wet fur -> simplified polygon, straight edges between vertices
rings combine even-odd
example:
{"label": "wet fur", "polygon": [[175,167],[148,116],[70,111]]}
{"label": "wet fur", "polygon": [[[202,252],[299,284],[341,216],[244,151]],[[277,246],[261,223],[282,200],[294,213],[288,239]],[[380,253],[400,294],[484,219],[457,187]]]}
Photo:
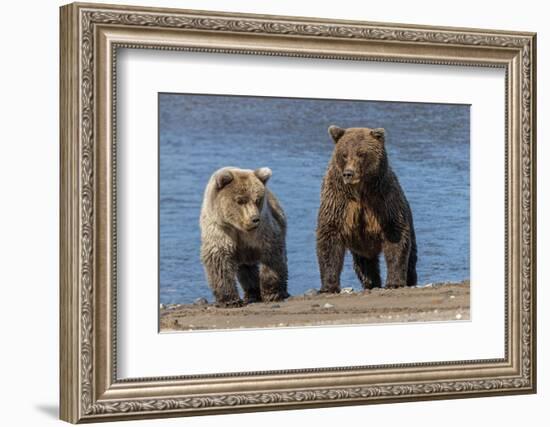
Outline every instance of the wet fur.
{"label": "wet fur", "polygon": [[[223,168],[214,173],[206,187],[200,216],[201,238],[201,260],[204,266],[208,282],[213,292],[217,304],[221,306],[238,306],[242,304],[236,284],[237,278],[244,292],[244,304],[259,301],[276,301],[288,297],[287,287],[286,224],[285,214],[277,199],[265,185],[272,173],[266,168],[253,171],[234,168]],[[259,215],[260,219],[258,227],[252,231],[246,231],[252,215]],[[235,201],[239,198],[247,199],[248,203],[240,205]],[[232,177],[227,184],[223,178],[228,173]],[[268,175],[261,176],[265,170],[269,171]]]}
{"label": "wet fur", "polygon": [[[335,148],[322,184],[321,203],[318,216],[317,239],[317,253],[322,283],[321,292],[338,292],[340,288],[340,278],[346,249],[352,253],[354,269],[364,289],[382,286],[379,267],[379,255],[383,251],[388,271],[385,287],[415,286],[417,282],[416,266],[417,258],[416,240],[411,209],[396,176],[389,165],[385,145],[383,129],[355,128],[345,130],[331,127],[330,132],[336,144]],[[343,173],[345,169],[357,171],[357,184],[344,183]]]}

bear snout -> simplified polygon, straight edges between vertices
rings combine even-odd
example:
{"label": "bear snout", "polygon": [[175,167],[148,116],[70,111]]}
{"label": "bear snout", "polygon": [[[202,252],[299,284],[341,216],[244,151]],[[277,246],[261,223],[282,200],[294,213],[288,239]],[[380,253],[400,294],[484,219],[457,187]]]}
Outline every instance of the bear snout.
{"label": "bear snout", "polygon": [[343,176],[346,178],[352,178],[354,174],[354,171],[351,169],[346,169],[345,171],[344,169]]}
{"label": "bear snout", "polygon": [[343,171],[342,175],[345,183],[350,183],[353,179],[355,175],[355,171],[353,169],[347,168]]}
{"label": "bear snout", "polygon": [[259,215],[255,215],[250,218],[248,228],[247,226],[248,231],[250,231],[255,229],[259,226],[260,222],[260,217]]}

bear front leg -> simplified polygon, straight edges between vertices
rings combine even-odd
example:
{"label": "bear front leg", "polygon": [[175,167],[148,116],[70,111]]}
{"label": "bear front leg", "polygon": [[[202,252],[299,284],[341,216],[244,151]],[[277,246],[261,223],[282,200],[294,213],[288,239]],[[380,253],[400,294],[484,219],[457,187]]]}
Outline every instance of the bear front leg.
{"label": "bear front leg", "polygon": [[289,297],[287,290],[288,273],[287,269],[286,258],[285,256],[275,256],[270,259],[262,260],[260,268],[260,287],[262,300],[265,302],[279,301]]}
{"label": "bear front leg", "polygon": [[260,286],[259,271],[258,265],[240,265],[238,269],[237,275],[239,282],[243,288],[244,294],[244,303],[247,304],[256,302],[260,302],[262,299],[260,290]]}
{"label": "bear front leg", "polygon": [[242,301],[240,298],[236,284],[236,275],[237,269],[234,263],[226,258],[213,256],[203,260],[208,282],[213,292],[216,301],[216,305],[222,307],[237,307],[242,305]]}
{"label": "bear front leg", "polygon": [[381,281],[379,263],[379,259],[377,255],[375,258],[368,259],[355,253],[352,253],[353,257],[353,264],[354,270],[362,285],[363,289],[381,288]]}
{"label": "bear front leg", "polygon": [[345,252],[345,248],[343,243],[338,236],[320,232],[317,238],[317,255],[321,278],[321,287],[320,292],[325,293],[338,293],[340,290],[340,277],[343,267]]}
{"label": "bear front leg", "polygon": [[386,242],[384,245],[383,250],[386,261],[387,269],[387,275],[385,287],[388,288],[397,288],[406,286],[407,282],[407,272],[409,263],[410,245],[407,241],[401,241],[394,243]]}

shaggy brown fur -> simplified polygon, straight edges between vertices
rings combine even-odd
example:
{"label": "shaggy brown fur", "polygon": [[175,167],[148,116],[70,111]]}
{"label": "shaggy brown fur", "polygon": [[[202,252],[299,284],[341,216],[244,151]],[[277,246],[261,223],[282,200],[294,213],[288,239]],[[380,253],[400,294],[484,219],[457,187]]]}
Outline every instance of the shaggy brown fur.
{"label": "shaggy brown fur", "polygon": [[416,242],[411,209],[396,176],[389,165],[385,145],[385,129],[355,128],[343,129],[331,125],[329,132],[336,145],[323,181],[317,231],[317,253],[321,276],[321,292],[338,292],[340,288],[340,278],[346,249],[352,252],[354,269],[364,289],[381,286],[379,255],[383,251],[386,261],[387,269],[386,287],[414,286],[417,282],[416,267],[417,257]]}
{"label": "shaggy brown fur", "polygon": [[205,191],[200,219],[201,235],[201,257],[208,281],[218,305],[223,306],[238,306],[242,304],[236,284],[236,277],[244,290],[244,304],[259,301],[275,301],[289,297],[287,290],[286,221],[283,210],[275,196],[265,186],[271,175],[270,168],[261,168],[254,171],[227,167],[215,172],[210,179]]}

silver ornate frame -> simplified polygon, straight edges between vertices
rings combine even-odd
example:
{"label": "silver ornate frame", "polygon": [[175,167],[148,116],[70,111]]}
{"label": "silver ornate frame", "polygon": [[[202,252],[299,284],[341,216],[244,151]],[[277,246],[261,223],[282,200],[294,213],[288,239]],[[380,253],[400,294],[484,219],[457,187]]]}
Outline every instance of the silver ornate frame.
{"label": "silver ornate frame", "polygon": [[[532,393],[536,391],[536,297],[535,72],[536,35],[531,33],[360,22],[89,4],[73,4],[61,7],[60,135],[61,139],[60,346],[61,419],[74,423],[95,421],[375,403],[509,394]],[[506,175],[506,212],[505,355],[503,359],[241,373],[162,378],[117,379],[116,360],[116,66],[117,49],[122,47],[337,59],[500,67],[506,69]]]}

